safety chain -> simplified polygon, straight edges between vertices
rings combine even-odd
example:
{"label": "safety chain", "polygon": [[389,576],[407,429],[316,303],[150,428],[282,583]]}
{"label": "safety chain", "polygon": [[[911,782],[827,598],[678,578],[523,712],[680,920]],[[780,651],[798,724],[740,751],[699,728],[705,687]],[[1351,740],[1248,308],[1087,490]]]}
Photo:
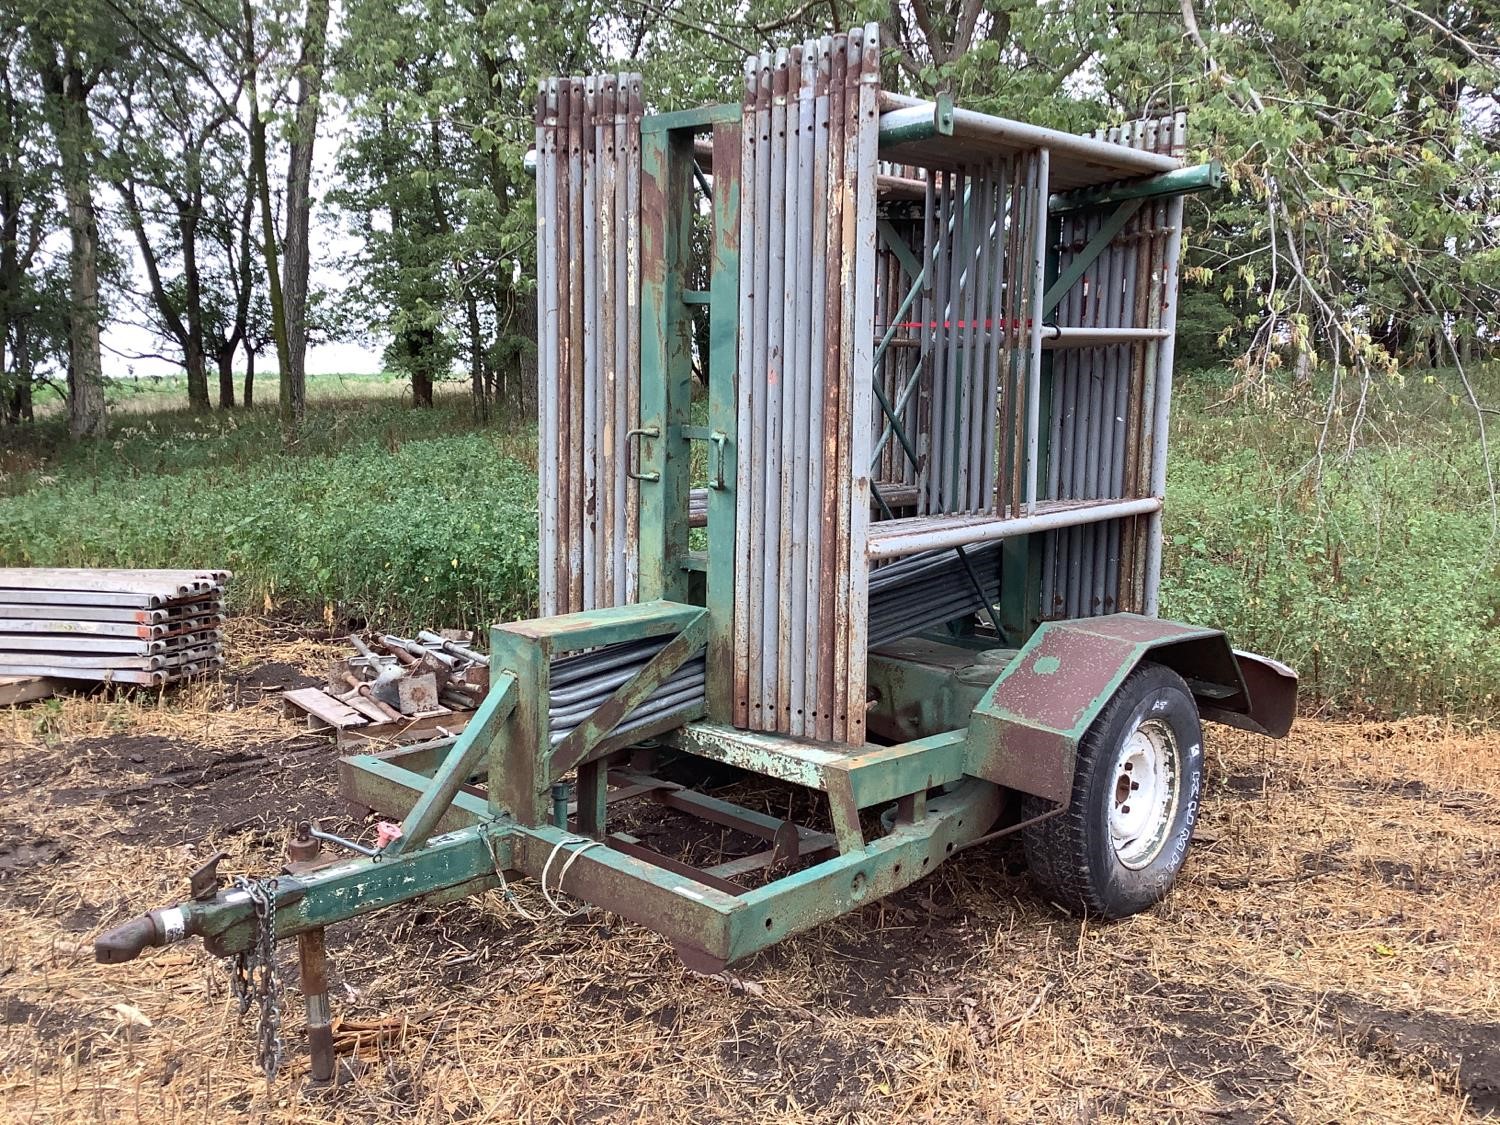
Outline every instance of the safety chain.
{"label": "safety chain", "polygon": [[276,942],[275,921],[278,879],[253,880],[240,876],[235,879],[236,888],[245,892],[252,902],[256,917],[256,932],[250,948],[235,955],[231,983],[232,993],[238,1001],[240,1015],[246,1014],[254,1001],[259,1001],[259,1016],[257,1032],[257,1061],[269,1082],[274,1080],[283,1055],[281,1032],[281,983],[276,971],[275,948]]}

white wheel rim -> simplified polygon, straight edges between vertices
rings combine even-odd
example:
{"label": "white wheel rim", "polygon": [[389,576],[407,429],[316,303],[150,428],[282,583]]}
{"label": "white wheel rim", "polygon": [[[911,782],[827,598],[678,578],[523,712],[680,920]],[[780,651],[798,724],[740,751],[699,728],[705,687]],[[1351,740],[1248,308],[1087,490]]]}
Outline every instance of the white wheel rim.
{"label": "white wheel rim", "polygon": [[1124,866],[1135,870],[1147,866],[1156,859],[1166,844],[1177,807],[1179,794],[1178,743],[1171,726],[1160,718],[1146,718],[1124,739],[1115,760],[1109,797],[1109,832],[1116,856]]}

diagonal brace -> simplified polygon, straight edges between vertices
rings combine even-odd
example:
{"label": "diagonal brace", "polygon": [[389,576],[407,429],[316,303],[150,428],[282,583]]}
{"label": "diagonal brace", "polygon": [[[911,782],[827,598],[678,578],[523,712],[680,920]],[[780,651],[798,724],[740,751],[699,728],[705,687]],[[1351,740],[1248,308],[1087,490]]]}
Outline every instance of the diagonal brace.
{"label": "diagonal brace", "polygon": [[904,272],[914,283],[920,282],[923,269],[915,254],[907,243],[897,232],[889,220],[881,218],[877,222],[877,230],[881,239],[892,253],[897,257]]}
{"label": "diagonal brace", "polygon": [[659,686],[705,645],[709,626],[708,613],[700,610],[634,677],[623,684],[583,722],[565,737],[552,752],[546,779],[549,783],[575,766]]}
{"label": "diagonal brace", "polygon": [[503,724],[517,705],[518,693],[517,678],[512,672],[502,672],[405,819],[401,836],[387,845],[383,854],[393,856],[420,848],[427,840],[453,802],[466,780],[477,768],[497,737]]}
{"label": "diagonal brace", "polygon": [[1109,216],[1081,251],[1075,254],[1067,269],[1061,273],[1046,291],[1042,299],[1041,315],[1044,319],[1051,316],[1063,297],[1082,277],[1126,224],[1141,208],[1147,200],[1142,197],[1123,201]]}

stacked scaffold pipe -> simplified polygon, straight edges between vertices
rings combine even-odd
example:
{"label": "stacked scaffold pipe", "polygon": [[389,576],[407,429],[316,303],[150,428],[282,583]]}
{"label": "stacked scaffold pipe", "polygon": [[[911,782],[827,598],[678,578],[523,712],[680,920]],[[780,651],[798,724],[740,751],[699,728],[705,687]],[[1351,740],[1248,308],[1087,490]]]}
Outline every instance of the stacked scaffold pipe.
{"label": "stacked scaffold pipe", "polygon": [[225,584],[231,573],[223,570],[121,570],[37,568],[0,568],[0,675],[41,677],[160,686],[213,670],[223,665],[222,645]]}
{"label": "stacked scaffold pipe", "polygon": [[[551,744],[555,746],[608,699],[612,692],[636,675],[666,644],[665,638],[650,638],[640,641],[624,642],[553,660],[549,676],[548,722]],[[700,656],[687,661],[676,673],[664,681],[614,728],[614,734],[640,729],[672,711],[701,705],[705,689],[705,658]]]}
{"label": "stacked scaffold pipe", "polygon": [[913,555],[871,569],[869,577],[868,645],[871,649],[930,629],[967,614],[980,614],[1000,600],[1000,542],[994,542],[966,547],[962,555],[950,549]]}

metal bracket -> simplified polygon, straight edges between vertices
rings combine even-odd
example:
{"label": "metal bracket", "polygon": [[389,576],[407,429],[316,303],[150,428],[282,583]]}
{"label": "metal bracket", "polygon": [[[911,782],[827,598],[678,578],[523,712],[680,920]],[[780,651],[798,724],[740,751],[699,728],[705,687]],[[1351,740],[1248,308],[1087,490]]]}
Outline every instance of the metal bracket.
{"label": "metal bracket", "polygon": [[229,857],[230,853],[226,851],[219,851],[200,866],[189,874],[189,885],[191,897],[196,901],[212,900],[219,888],[219,879],[217,869],[220,862]]}
{"label": "metal bracket", "polygon": [[726,433],[717,430],[710,434],[709,440],[713,448],[714,471],[708,482],[708,487],[717,490],[724,490],[726,486],[725,476],[726,452],[728,437]]}
{"label": "metal bracket", "polygon": [[1221,188],[1224,176],[1222,163],[1216,159],[1208,162],[1120,183],[1056,194],[1050,198],[1049,209],[1054,214],[1105,206],[1132,198],[1154,199],[1203,191],[1212,191]]}
{"label": "metal bracket", "polygon": [[[633,480],[650,483],[658,483],[661,479],[661,473],[654,471],[640,474],[631,467],[630,452],[630,443],[633,438],[647,437],[654,440],[660,438],[661,432],[659,427],[654,425],[630,430],[626,433],[627,452],[626,475]],[[634,463],[639,464],[641,459],[638,444]]]}

